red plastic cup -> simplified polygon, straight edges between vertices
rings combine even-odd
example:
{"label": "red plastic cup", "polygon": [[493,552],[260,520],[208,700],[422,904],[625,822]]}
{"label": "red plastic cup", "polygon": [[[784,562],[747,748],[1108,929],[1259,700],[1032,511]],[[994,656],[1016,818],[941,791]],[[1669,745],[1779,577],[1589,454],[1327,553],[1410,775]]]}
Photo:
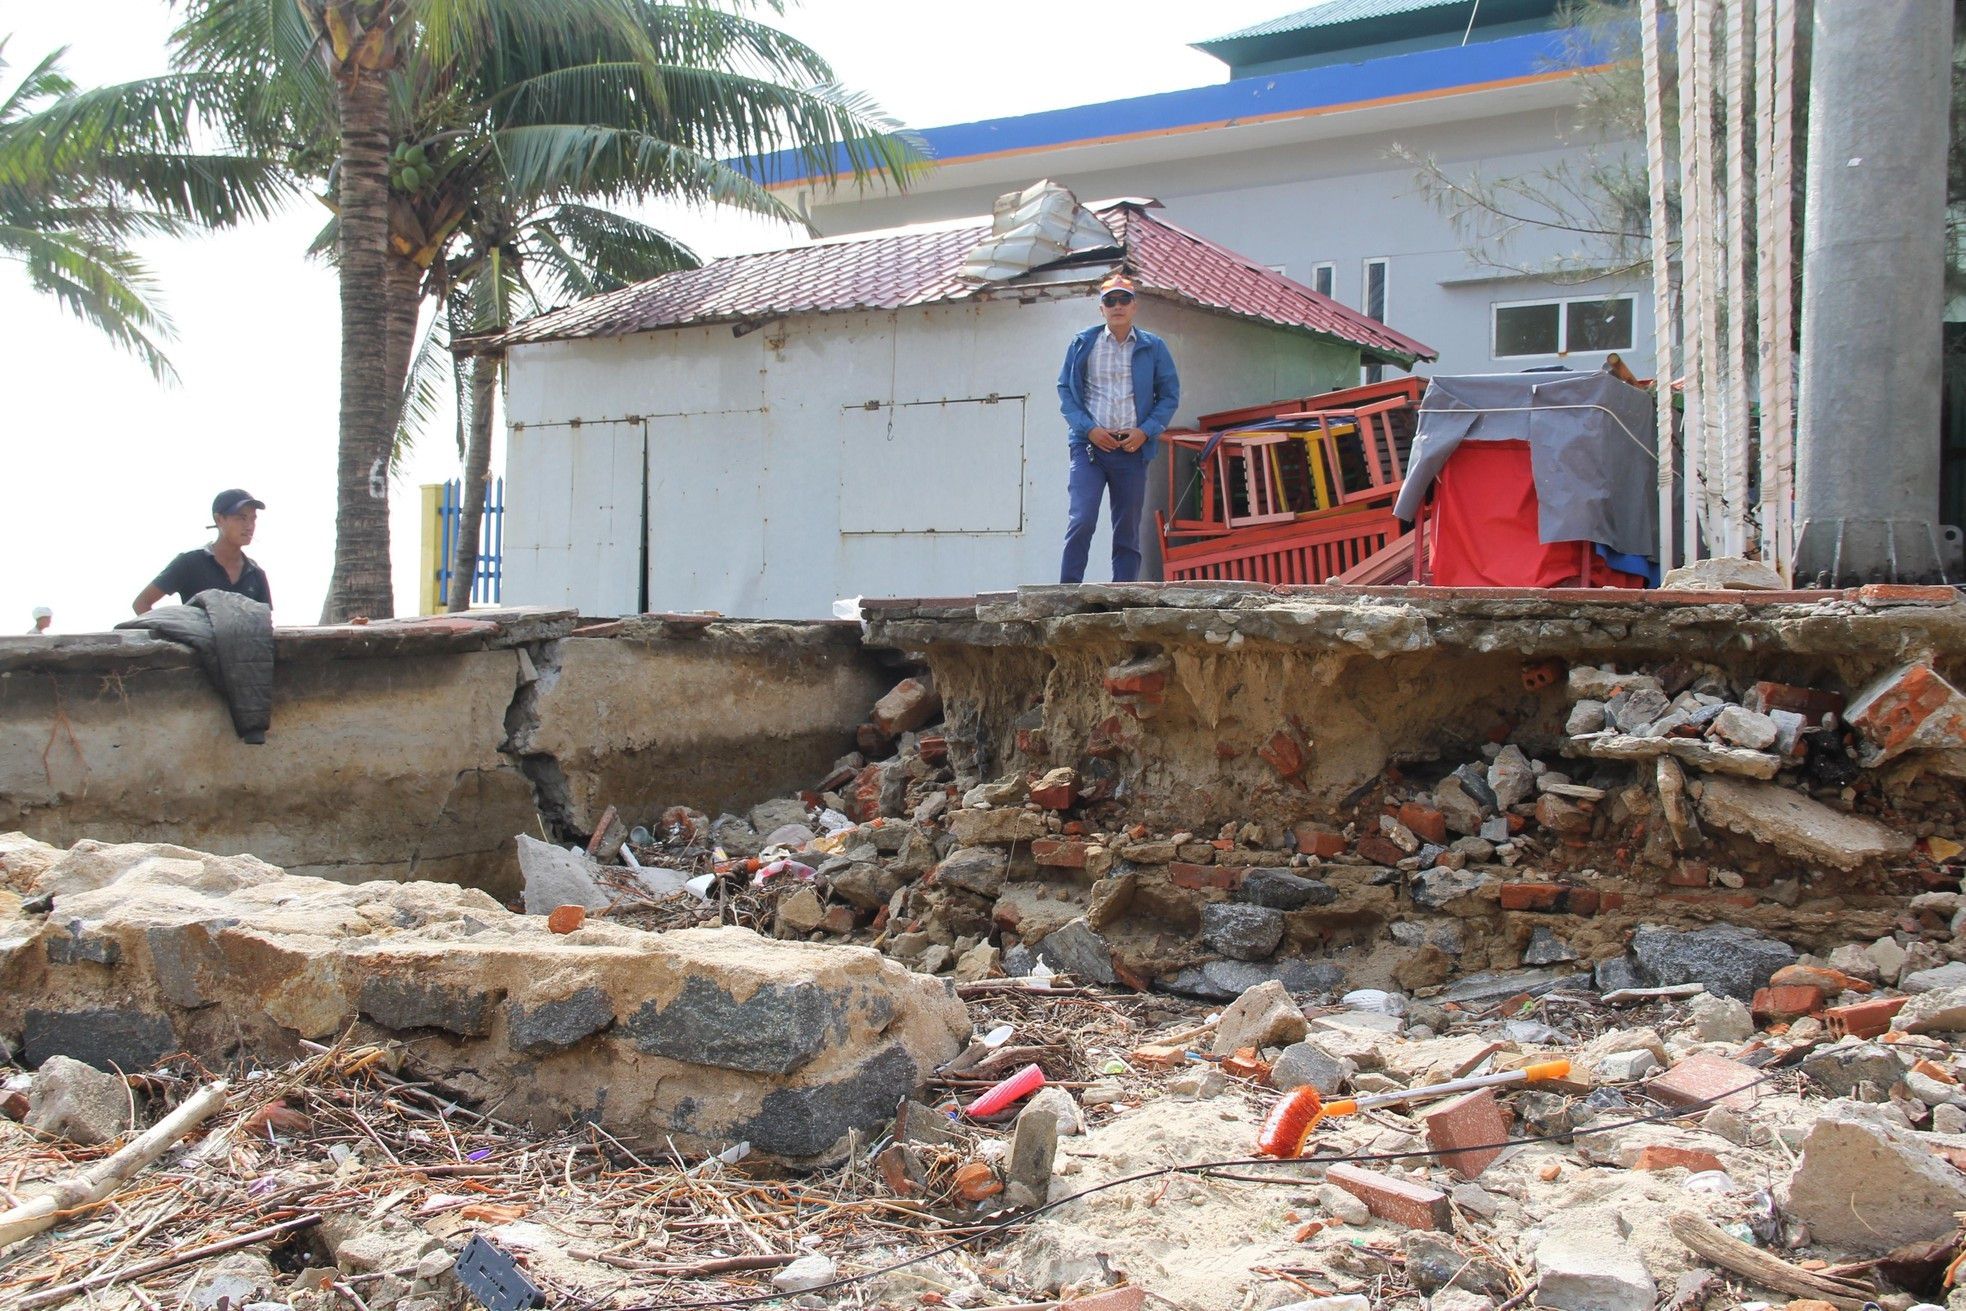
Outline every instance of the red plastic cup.
{"label": "red plastic cup", "polygon": [[1045,1085],[1045,1076],[1039,1065],[1032,1063],[983,1093],[966,1108],[966,1113],[972,1117],[981,1117],[998,1113],[1017,1101],[1034,1093]]}

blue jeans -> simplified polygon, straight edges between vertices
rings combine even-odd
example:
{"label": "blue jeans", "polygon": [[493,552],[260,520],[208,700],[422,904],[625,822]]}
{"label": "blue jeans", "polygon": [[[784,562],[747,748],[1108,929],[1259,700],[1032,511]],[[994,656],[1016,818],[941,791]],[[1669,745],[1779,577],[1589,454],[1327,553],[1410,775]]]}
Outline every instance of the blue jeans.
{"label": "blue jeans", "polygon": [[1110,497],[1112,528],[1112,565],[1114,582],[1131,582],[1139,579],[1142,560],[1140,536],[1152,444],[1137,453],[1100,452],[1087,443],[1073,443],[1070,448],[1069,510],[1061,570],[1061,583],[1083,583],[1092,538],[1096,529],[1102,495]]}

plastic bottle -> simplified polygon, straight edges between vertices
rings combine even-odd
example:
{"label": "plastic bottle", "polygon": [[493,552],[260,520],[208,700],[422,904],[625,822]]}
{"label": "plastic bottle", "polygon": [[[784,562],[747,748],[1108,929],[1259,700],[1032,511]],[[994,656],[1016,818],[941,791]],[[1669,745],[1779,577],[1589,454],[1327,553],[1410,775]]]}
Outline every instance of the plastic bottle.
{"label": "plastic bottle", "polygon": [[1015,1102],[1034,1093],[1045,1085],[1045,1077],[1041,1068],[1033,1062],[977,1097],[965,1110],[972,1118],[991,1115],[1003,1110]]}

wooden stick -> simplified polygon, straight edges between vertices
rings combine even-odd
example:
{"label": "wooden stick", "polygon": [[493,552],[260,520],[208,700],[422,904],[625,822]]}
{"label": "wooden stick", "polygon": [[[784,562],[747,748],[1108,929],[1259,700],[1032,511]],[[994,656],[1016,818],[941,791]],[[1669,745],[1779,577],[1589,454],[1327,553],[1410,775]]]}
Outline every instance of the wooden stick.
{"label": "wooden stick", "polygon": [[228,1087],[223,1080],[201,1089],[164,1119],[111,1156],[70,1179],[57,1182],[45,1193],[0,1215],[0,1248],[56,1225],[66,1212],[89,1207],[101,1201],[194,1129],[226,1106]]}
{"label": "wooden stick", "polygon": [[98,1274],[34,1293],[17,1304],[23,1311],[63,1299],[74,1294],[161,1272],[178,1266],[252,1245],[320,1224],[323,1217],[319,1214],[307,1214],[264,1228],[173,1254],[168,1254],[118,1270]]}
{"label": "wooden stick", "polygon": [[1800,1297],[1820,1299],[1829,1302],[1841,1311],[1861,1311],[1866,1301],[1873,1299],[1873,1290],[1849,1281],[1829,1278],[1801,1269],[1734,1237],[1704,1219],[1688,1212],[1673,1215],[1668,1225],[1676,1238],[1691,1250],[1715,1264],[1744,1277],[1758,1285]]}
{"label": "wooden stick", "polygon": [[797,1259],[797,1254],[772,1254],[714,1259],[686,1264],[648,1262],[606,1253],[570,1248],[567,1254],[576,1259],[594,1261],[641,1273],[686,1276],[744,1272],[780,1268]]}

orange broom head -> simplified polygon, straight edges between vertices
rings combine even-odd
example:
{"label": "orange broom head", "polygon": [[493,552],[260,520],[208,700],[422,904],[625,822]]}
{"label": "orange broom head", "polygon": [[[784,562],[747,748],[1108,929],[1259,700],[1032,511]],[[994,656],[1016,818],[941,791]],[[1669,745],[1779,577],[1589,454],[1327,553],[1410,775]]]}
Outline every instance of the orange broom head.
{"label": "orange broom head", "polygon": [[1295,1158],[1301,1155],[1308,1133],[1322,1115],[1323,1104],[1316,1087],[1305,1085],[1289,1093],[1273,1108],[1259,1132],[1257,1149],[1260,1154],[1281,1159]]}

